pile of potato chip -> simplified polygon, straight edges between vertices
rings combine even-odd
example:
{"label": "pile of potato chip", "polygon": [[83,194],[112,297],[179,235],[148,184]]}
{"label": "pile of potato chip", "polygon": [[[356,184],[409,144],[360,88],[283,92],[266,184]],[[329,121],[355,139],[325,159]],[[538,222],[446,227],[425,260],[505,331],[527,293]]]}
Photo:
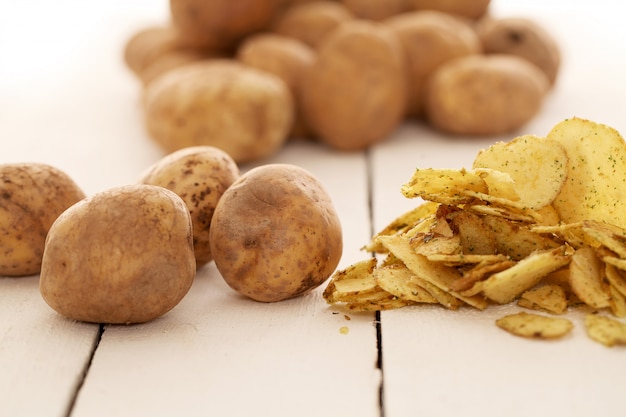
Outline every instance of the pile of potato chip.
{"label": "pile of potato chip", "polygon": [[554,317],[575,308],[585,308],[585,326],[589,337],[607,346],[626,345],[626,324],[618,319],[626,316],[626,206],[626,143],[617,131],[605,125],[574,117],[559,123],[544,137],[520,136],[507,143],[499,142],[478,153],[471,169],[417,169],[401,190],[405,197],[425,200],[414,209],[401,215],[376,235],[363,249],[377,255],[335,272],[323,295],[328,303],[342,306],[352,311],[374,311],[421,304],[439,304],[452,311],[467,306],[483,311],[491,305],[514,303],[537,313],[521,312],[496,320],[498,326],[518,336],[546,339],[561,337],[570,332],[574,325],[568,318]]}

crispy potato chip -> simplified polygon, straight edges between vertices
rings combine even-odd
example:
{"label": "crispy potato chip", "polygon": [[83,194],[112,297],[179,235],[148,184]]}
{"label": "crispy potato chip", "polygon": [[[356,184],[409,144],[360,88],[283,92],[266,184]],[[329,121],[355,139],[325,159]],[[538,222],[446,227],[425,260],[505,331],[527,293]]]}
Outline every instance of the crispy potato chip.
{"label": "crispy potato chip", "polygon": [[427,234],[418,239],[417,237],[409,240],[412,248],[415,252],[428,257],[430,255],[452,255],[457,253],[462,250],[461,243],[461,237],[457,235],[449,237]]}
{"label": "crispy potato chip", "polygon": [[480,296],[466,297],[451,289],[451,283],[461,278],[460,273],[454,269],[441,264],[428,261],[428,259],[422,255],[417,254],[412,250],[408,241],[400,236],[386,236],[380,238],[381,243],[387,247],[392,253],[404,262],[407,267],[418,277],[434,285],[443,291],[449,293],[455,297],[476,308],[481,310],[487,308],[487,302]]}
{"label": "crispy potato chip", "polygon": [[575,251],[571,258],[570,268],[570,285],[574,293],[586,304],[596,309],[609,307],[609,297],[603,285],[603,276],[604,272],[601,260],[598,258],[594,249],[589,247],[583,247]]}
{"label": "crispy potato chip", "polygon": [[342,270],[339,270],[334,273],[323,293],[323,297],[327,302],[331,304],[337,301],[335,297],[336,289],[336,285],[338,282],[350,280],[360,280],[367,279],[374,280],[373,272],[377,264],[377,258],[371,258],[367,260],[360,261]]}
{"label": "crispy potato chip", "polygon": [[455,265],[478,264],[480,263],[487,264],[499,263],[510,259],[506,255],[498,254],[486,254],[482,255],[478,254],[433,254],[431,255],[425,255],[428,260],[434,262],[440,262],[449,265]]}
{"label": "crispy potato chip", "polygon": [[485,216],[482,221],[490,227],[496,240],[497,252],[503,254],[515,260],[521,260],[537,250],[543,250],[552,249],[561,246],[562,242],[558,241],[553,235],[548,236],[533,232],[525,225],[511,222],[496,216]]}
{"label": "crispy potato chip", "polygon": [[618,291],[624,296],[626,297],[626,278],[620,270],[613,265],[609,264],[605,264],[605,271],[606,277],[610,285]]}
{"label": "crispy potato chip", "polygon": [[408,182],[401,187],[401,191],[404,196],[408,198],[412,198],[421,197],[425,200],[434,201],[449,200],[458,204],[468,200],[463,195],[463,191],[470,190],[483,193],[487,193],[487,186],[484,180],[478,175],[465,170],[439,169],[428,168],[424,169],[417,168]]}
{"label": "crispy potato chip", "polygon": [[376,242],[376,237],[383,235],[390,235],[402,233],[413,227],[421,220],[435,213],[437,208],[438,204],[431,202],[426,202],[407,212],[401,215],[394,220],[387,226],[373,237],[368,245],[367,245],[362,249],[370,252],[383,253],[384,247]]}
{"label": "crispy potato chip", "polygon": [[378,286],[393,295],[401,299],[408,300],[420,303],[437,303],[437,300],[423,287],[410,280],[415,275],[403,265],[393,265],[393,266],[377,268],[374,272]]}
{"label": "crispy potato chip", "polygon": [[573,324],[569,319],[550,317],[523,312],[509,315],[496,320],[496,325],[502,329],[514,335],[527,338],[544,339],[551,339],[563,337],[573,329]]}
{"label": "crispy potato chip", "polygon": [[[476,264],[474,267],[462,271],[462,278],[451,283],[451,288],[456,291],[460,292],[464,295],[469,295],[464,292],[475,286],[476,283],[495,273],[505,270],[515,265],[515,261],[509,259],[505,256],[501,255],[491,255],[494,259],[485,259]],[[494,260],[497,256],[500,260]],[[482,292],[482,286],[481,286],[479,292]],[[478,292],[471,294],[475,296]],[[485,258],[490,255],[484,255]]]}
{"label": "crispy potato chip", "polygon": [[531,226],[530,230],[535,233],[546,235],[553,235],[557,236],[574,248],[578,248],[586,246],[598,247],[598,242],[590,238],[583,230],[583,221],[574,223],[551,225]]}
{"label": "crispy potato chip", "polygon": [[451,310],[456,310],[464,304],[460,299],[425,280],[417,276],[413,276],[411,279],[414,284],[423,288],[440,304],[445,307]]}
{"label": "crispy potato chip", "polygon": [[568,157],[563,145],[555,141],[531,135],[519,136],[508,143],[499,142],[480,152],[474,160],[473,168],[489,168],[508,173],[515,183],[517,192],[521,200],[530,208],[539,209],[551,203],[561,190],[567,176]]}
{"label": "crispy potato chip", "polygon": [[552,205],[548,205],[536,210],[536,211],[542,219],[537,220],[537,224],[542,225],[556,225],[560,223],[560,218],[558,214]]}
{"label": "crispy potato chip", "polygon": [[547,137],[562,144],[566,151],[569,161],[566,181],[553,203],[561,219],[567,223],[576,222],[589,219],[601,221],[626,229],[626,181],[622,180],[626,172],[626,143],[621,135],[614,129],[605,125],[578,118],[570,118],[559,123],[548,133]]}
{"label": "crispy potato chip", "polygon": [[387,293],[385,297],[379,298],[381,299],[346,303],[345,308],[354,312],[368,312],[386,310],[399,308],[415,304],[408,300],[399,299]]}
{"label": "crispy potato chip", "polygon": [[[489,215],[499,217],[513,221],[516,221],[530,223],[534,223],[540,221],[540,218],[537,212],[531,211],[527,213],[522,213],[516,210],[511,210],[510,208],[500,207],[482,204],[469,204],[464,207],[465,210],[469,210],[476,213],[484,215]],[[532,215],[528,213],[534,213]]]}
{"label": "crispy potato chip", "polygon": [[592,239],[618,255],[622,259],[626,258],[626,242],[624,241],[623,230],[617,227],[602,222],[590,220],[583,221],[582,231]]}
{"label": "crispy potato chip", "polygon": [[626,297],[619,291],[613,286],[609,286],[608,290],[610,297],[609,301],[610,305],[610,309],[614,316],[622,318],[626,316]]}
{"label": "crispy potato chip", "polygon": [[496,254],[496,238],[492,230],[482,221],[481,217],[468,211],[458,210],[449,213],[446,217],[452,224],[452,227],[460,238],[461,252],[468,255],[473,254]]}
{"label": "crispy potato chip", "polygon": [[626,324],[612,318],[596,314],[587,314],[585,318],[585,326],[588,336],[592,339],[608,347],[611,347],[617,345],[626,345]]}
{"label": "crispy potato chip", "polygon": [[508,173],[488,168],[476,168],[469,171],[480,176],[485,182],[487,186],[487,193],[492,196],[507,199],[513,201],[519,201],[521,196],[517,193],[516,184]]}
{"label": "crispy potato chip", "polygon": [[484,295],[493,301],[501,304],[505,304],[510,302],[517,298],[520,294],[536,285],[541,279],[550,273],[566,265],[570,262],[570,257],[563,254],[565,249],[562,246],[553,250],[539,251],[532,254],[520,261],[515,265],[505,270],[492,275],[484,281],[483,290]]}
{"label": "crispy potato chip", "polygon": [[554,314],[563,314],[566,310],[568,306],[567,299],[565,292],[561,286],[554,284],[550,285],[545,285],[528,290],[521,295],[518,301],[518,305],[523,307],[538,310],[542,310]]}

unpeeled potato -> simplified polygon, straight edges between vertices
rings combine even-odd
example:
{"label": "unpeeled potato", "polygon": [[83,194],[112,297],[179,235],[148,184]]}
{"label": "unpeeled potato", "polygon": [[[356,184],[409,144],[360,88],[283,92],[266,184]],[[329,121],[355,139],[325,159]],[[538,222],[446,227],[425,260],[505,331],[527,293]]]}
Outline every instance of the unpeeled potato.
{"label": "unpeeled potato", "polygon": [[404,53],[398,39],[394,36],[380,23],[356,20],[345,22],[319,45],[316,61],[303,73],[301,80],[302,84],[303,109],[306,119],[319,139],[334,148],[342,150],[353,150],[362,149],[385,139],[397,126],[404,116],[406,107],[406,68]]}
{"label": "unpeeled potato", "polygon": [[87,322],[121,324],[142,323],[163,315],[177,305],[188,291],[194,279],[196,268],[193,248],[191,219],[184,201],[173,192],[161,187],[146,185],[128,185],[103,191],[74,204],[59,216],[51,227],[45,244],[40,277],[40,291],[47,304],[57,312],[71,319]]}
{"label": "unpeeled potato", "polygon": [[84,193],[74,181],[64,172],[47,164],[37,163],[0,164],[0,243],[0,275],[11,276],[19,276],[36,274],[40,271],[46,236],[52,224],[64,210],[85,197]]}
{"label": "unpeeled potato", "polygon": [[159,186],[169,189],[181,197],[187,206],[191,216],[193,228],[193,244],[197,267],[204,265],[212,260],[209,243],[209,232],[214,211],[220,198],[226,190],[239,176],[239,168],[233,159],[225,152],[217,148],[209,146],[195,146],[181,149],[166,156],[152,165],[140,179],[140,183]]}
{"label": "unpeeled potato", "polygon": [[312,135],[302,110],[301,75],[304,70],[312,65],[315,59],[315,52],[305,43],[296,39],[272,33],[265,33],[249,37],[239,47],[236,56],[239,61],[248,66],[274,74],[283,80],[292,94],[295,108],[294,122],[289,137],[306,138]]}
{"label": "unpeeled potato", "polygon": [[513,131],[528,122],[541,108],[549,83],[544,73],[537,67],[524,59],[511,55],[472,55],[448,61],[438,68],[429,79],[426,92],[425,109],[429,122],[440,130],[457,134],[480,135],[491,135]]}
{"label": "unpeeled potato", "polygon": [[416,11],[401,14],[386,20],[385,24],[399,39],[406,53],[407,58],[408,78],[409,89],[407,109],[409,116],[421,116],[423,112],[424,91],[426,82],[431,73],[444,63],[455,58],[482,52],[480,40],[471,26],[464,21],[442,12],[434,11]]}
{"label": "unpeeled potato", "polygon": [[189,64],[169,71],[152,81],[146,89],[144,99],[146,128],[152,137],[167,153],[190,146],[214,146],[226,152],[238,163],[261,159],[275,153],[286,140],[293,123],[294,107],[292,96],[285,83],[277,76],[248,67],[234,60],[221,59]]}
{"label": "unpeeled potato", "polygon": [[340,221],[330,198],[323,186],[312,174],[302,168],[288,164],[266,164],[253,169],[245,173],[227,189],[219,201],[215,211],[210,231],[210,246],[217,268],[228,285],[238,292],[256,301],[273,302],[299,296],[322,284],[334,271],[341,257],[343,244]]}

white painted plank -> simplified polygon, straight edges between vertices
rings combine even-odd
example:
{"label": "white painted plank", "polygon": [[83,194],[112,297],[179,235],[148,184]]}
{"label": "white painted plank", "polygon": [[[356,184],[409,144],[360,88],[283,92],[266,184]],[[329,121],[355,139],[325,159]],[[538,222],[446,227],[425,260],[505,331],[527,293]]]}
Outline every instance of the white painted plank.
{"label": "white painted plank", "polygon": [[65,416],[69,405],[82,379],[82,375],[88,363],[98,331],[98,325],[92,325],[65,320],[50,309],[39,295],[37,276],[17,278],[0,278],[0,415],[16,417],[39,416]]}
{"label": "white painted plank", "polygon": [[[381,316],[385,415],[395,417],[420,415],[437,416],[462,415],[490,416],[619,415],[623,409],[624,375],[626,369],[623,348],[608,349],[588,339],[584,331],[581,314],[568,313],[575,325],[574,332],[563,340],[551,342],[528,341],[506,334],[495,326],[494,319],[517,309],[510,305],[479,312],[469,309],[453,312],[436,307],[416,307],[383,312]],[[494,13],[502,15],[526,15],[541,19],[558,36],[564,51],[564,65],[561,79],[540,114],[519,133],[546,134],[554,124],[567,117],[578,116],[609,124],[624,133],[626,129],[623,111],[625,105],[626,87],[621,80],[626,67],[626,47],[620,43],[626,34],[622,26],[616,25],[616,9],[608,9],[609,2],[599,2],[593,18],[581,2],[558,3],[494,1]],[[418,202],[405,199],[399,194],[399,186],[409,178],[415,167],[469,167],[477,150],[489,144],[489,139],[454,138],[440,135],[418,126],[403,128],[393,140],[377,148],[373,153],[374,179],[374,222],[378,230],[400,213],[413,207]],[[512,139],[514,134],[491,139]]]}
{"label": "white painted plank", "polygon": [[[322,287],[304,297],[273,304],[256,303],[237,295],[225,285],[214,265],[202,269],[192,289],[179,306],[162,318],[141,326],[107,326],[72,417],[129,415],[138,416],[168,416],[181,413],[187,416],[215,415],[226,416],[254,415],[301,416],[317,416],[327,414],[379,416],[378,399],[380,375],[376,367],[377,356],[376,333],[372,314],[351,315],[350,320],[328,308],[321,296]],[[340,265],[352,264],[362,256],[359,249],[369,237],[366,185],[365,160],[362,154],[338,154],[313,143],[295,143],[271,161],[293,163],[308,169],[324,183],[340,214],[344,232],[345,253]],[[339,333],[343,326],[349,327],[348,334]]]}

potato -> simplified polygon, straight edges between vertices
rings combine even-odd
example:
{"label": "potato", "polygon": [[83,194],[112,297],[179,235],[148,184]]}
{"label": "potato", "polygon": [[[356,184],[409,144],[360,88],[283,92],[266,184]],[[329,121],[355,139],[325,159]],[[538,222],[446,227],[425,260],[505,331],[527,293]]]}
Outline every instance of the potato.
{"label": "potato", "polygon": [[67,208],[85,197],[84,193],[68,175],[60,170],[47,164],[35,163],[0,164],[0,235],[0,275],[9,276],[33,275],[40,272],[45,240],[50,227],[59,215]]}
{"label": "potato", "polygon": [[299,40],[276,34],[266,33],[252,36],[244,41],[237,52],[237,59],[248,66],[271,73],[279,77],[284,81],[291,92],[294,100],[295,110],[295,119],[289,137],[310,137],[311,133],[307,123],[303,116],[300,80],[301,71],[313,64],[315,57],[315,52],[307,45]]}
{"label": "potato", "polygon": [[242,39],[251,34],[264,30],[268,28],[275,14],[277,5],[275,0],[240,0],[236,1],[226,0],[170,0],[170,14],[174,25],[178,30],[182,38],[190,45],[224,51],[233,49]]}
{"label": "potato", "polygon": [[310,173],[302,168],[288,164],[266,164],[253,169],[243,174],[223,195],[216,208],[210,231],[210,246],[217,268],[230,287],[251,299],[262,302],[276,302],[301,295],[322,284],[334,271],[342,255],[342,232],[340,222],[331,200],[321,183]]}
{"label": "potato", "polygon": [[220,56],[215,53],[198,50],[188,49],[181,49],[167,52],[157,57],[143,68],[141,72],[137,74],[144,86],[148,85],[150,82],[166,72],[171,70],[188,64],[213,58],[219,58]]}
{"label": "potato", "polygon": [[377,0],[341,0],[341,2],[356,18],[378,21],[406,12],[411,8],[410,0],[387,0],[383,1]]}
{"label": "potato", "polygon": [[40,278],[40,292],[47,304],[57,312],[71,319],[87,322],[121,324],[142,323],[163,315],[177,304],[188,291],[194,279],[196,268],[193,249],[191,219],[184,201],[173,192],[161,187],[146,185],[126,185],[101,192],[72,205],[54,221],[46,240]]}
{"label": "potato", "polygon": [[432,125],[440,130],[457,134],[480,135],[492,135],[514,131],[529,121],[541,108],[548,86],[548,81],[544,73],[534,65],[523,59],[512,55],[470,55],[446,62],[435,71],[429,79],[426,89],[425,109],[428,119]]}
{"label": "potato", "polygon": [[546,30],[530,19],[524,18],[494,18],[486,19],[477,26],[477,32],[486,53],[509,54],[520,56],[538,66],[546,75],[551,85],[555,83],[560,68],[561,56],[559,47],[555,39]]}
{"label": "potato", "polygon": [[167,155],[149,168],[139,182],[145,184],[160,186],[169,189],[181,197],[189,209],[192,221],[194,250],[197,268],[212,260],[209,244],[209,233],[211,221],[216,206],[223,193],[239,176],[239,168],[233,159],[226,153],[218,148],[207,146],[197,146],[185,148]]}
{"label": "potato", "polygon": [[135,33],[127,40],[123,51],[125,63],[132,72],[138,76],[143,73],[144,69],[162,55],[173,50],[184,49],[185,47],[176,30],[170,26],[151,26],[143,28]]}
{"label": "potato", "polygon": [[443,63],[455,58],[468,55],[481,53],[481,47],[480,40],[471,26],[462,20],[441,12],[433,11],[416,11],[399,15],[386,20],[385,23],[393,33],[399,38],[406,53],[409,76],[408,116],[419,116],[423,113],[424,89],[428,76]]}
{"label": "potato", "polygon": [[477,19],[485,15],[489,8],[490,0],[410,0],[414,9],[419,10],[435,10],[472,19]]}
{"label": "potato", "polygon": [[306,119],[319,139],[334,148],[342,150],[358,150],[384,140],[397,126],[404,116],[406,107],[406,69],[404,55],[399,41],[380,23],[354,20],[343,24],[327,38],[319,48],[317,57],[312,66],[306,69],[302,76],[303,109]]}
{"label": "potato", "polygon": [[147,129],[152,138],[168,152],[191,146],[213,146],[224,150],[238,163],[258,160],[272,155],[283,145],[292,126],[294,114],[293,100],[287,86],[280,78],[265,72],[246,67],[237,61],[221,59],[189,64],[169,71],[151,82],[145,91],[144,102]]}
{"label": "potato", "polygon": [[342,23],[353,19],[354,17],[343,4],[332,1],[326,0],[321,0],[306,3],[294,4],[278,16],[272,25],[272,31],[278,34],[300,40],[311,47],[316,49],[323,39]]}

